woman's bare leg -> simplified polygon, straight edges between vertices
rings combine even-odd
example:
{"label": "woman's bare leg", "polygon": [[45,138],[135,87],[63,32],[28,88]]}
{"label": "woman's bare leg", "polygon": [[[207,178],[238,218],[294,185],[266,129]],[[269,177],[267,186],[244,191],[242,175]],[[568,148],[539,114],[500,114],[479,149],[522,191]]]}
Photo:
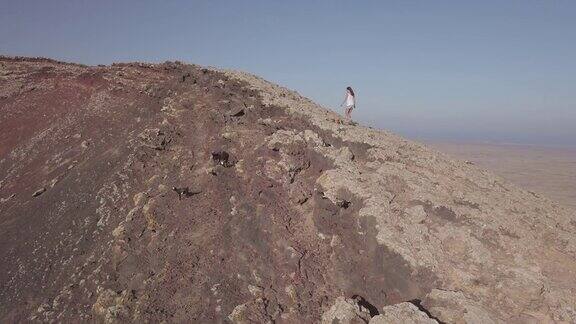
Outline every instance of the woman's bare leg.
{"label": "woman's bare leg", "polygon": [[346,118],[350,120],[351,118],[351,112],[353,108],[354,107],[347,107],[345,111],[345,114]]}

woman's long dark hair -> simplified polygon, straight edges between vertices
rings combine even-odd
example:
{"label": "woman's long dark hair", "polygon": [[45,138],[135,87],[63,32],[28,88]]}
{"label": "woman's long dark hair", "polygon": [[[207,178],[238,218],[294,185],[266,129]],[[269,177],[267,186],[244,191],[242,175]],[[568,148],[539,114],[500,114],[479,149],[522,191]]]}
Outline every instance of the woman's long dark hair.
{"label": "woman's long dark hair", "polygon": [[355,97],[355,94],[353,90],[349,85],[346,89],[350,92],[353,97]]}

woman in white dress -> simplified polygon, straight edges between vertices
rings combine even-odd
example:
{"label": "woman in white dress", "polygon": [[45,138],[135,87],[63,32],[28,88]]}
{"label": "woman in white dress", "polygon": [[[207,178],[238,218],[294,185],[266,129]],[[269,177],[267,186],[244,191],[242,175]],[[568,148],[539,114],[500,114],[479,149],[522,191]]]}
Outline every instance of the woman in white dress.
{"label": "woman in white dress", "polygon": [[349,85],[346,89],[346,95],[344,100],[342,104],[340,105],[341,107],[345,105],[345,115],[346,119],[350,120],[351,118],[351,113],[352,111],[355,107],[355,94],[353,90]]}

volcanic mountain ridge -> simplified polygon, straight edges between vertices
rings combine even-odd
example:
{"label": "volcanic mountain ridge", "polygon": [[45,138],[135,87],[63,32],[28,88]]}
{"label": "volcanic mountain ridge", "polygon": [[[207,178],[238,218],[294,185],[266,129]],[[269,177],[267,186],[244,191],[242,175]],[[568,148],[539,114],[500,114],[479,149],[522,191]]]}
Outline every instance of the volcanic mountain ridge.
{"label": "volcanic mountain ridge", "polygon": [[2,322],[137,322],[420,323],[511,323],[576,322],[576,218],[574,212],[536,194],[513,186],[491,173],[385,131],[346,123],[340,116],[295,93],[250,74],[171,62],[161,64],[131,63],[106,66],[85,66],[38,58],[0,57],[0,318]]}

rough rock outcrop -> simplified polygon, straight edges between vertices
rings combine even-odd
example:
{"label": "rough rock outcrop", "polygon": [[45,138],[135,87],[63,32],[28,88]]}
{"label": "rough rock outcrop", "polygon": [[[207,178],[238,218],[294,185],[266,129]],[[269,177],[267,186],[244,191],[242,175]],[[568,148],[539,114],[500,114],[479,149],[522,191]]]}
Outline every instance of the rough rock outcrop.
{"label": "rough rock outcrop", "polygon": [[163,64],[138,63],[91,67],[38,59],[0,57],[0,260],[0,319],[4,322],[42,321],[47,322],[99,321],[104,322],[255,322],[386,321],[390,320],[464,323],[576,322],[576,219],[574,212],[508,183],[490,173],[384,131],[348,124],[336,114],[293,92],[246,73],[205,68],[171,61]]}
{"label": "rough rock outcrop", "polygon": [[337,297],[333,305],[323,314],[321,323],[326,324],[330,324],[334,322],[344,324],[363,323],[367,323],[371,320],[371,315],[368,309],[366,309],[359,304],[355,300],[342,297]]}
{"label": "rough rock outcrop", "polygon": [[439,324],[436,320],[432,319],[424,312],[418,309],[414,304],[408,302],[404,302],[399,304],[387,306],[382,309],[383,314],[375,316],[370,320],[369,324]]}

